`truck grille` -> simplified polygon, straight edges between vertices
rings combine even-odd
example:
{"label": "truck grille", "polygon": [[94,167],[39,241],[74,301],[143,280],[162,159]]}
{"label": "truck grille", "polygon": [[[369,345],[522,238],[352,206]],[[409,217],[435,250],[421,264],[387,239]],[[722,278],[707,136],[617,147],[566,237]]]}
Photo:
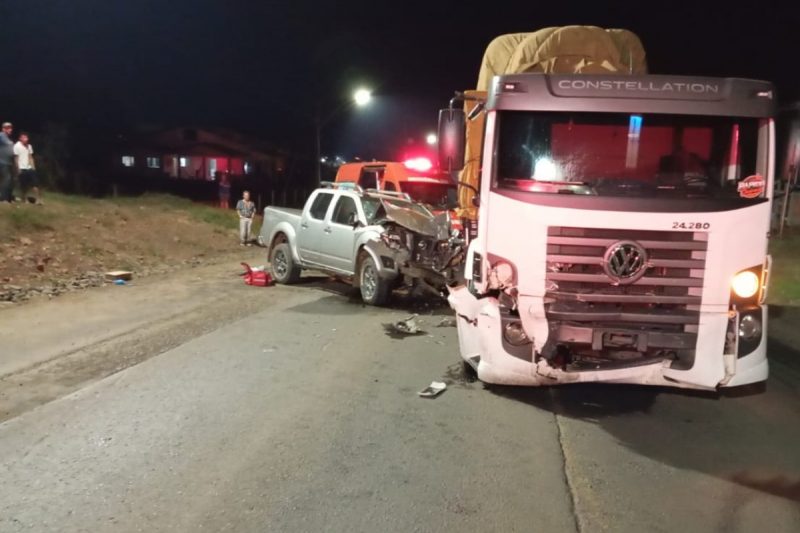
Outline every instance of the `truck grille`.
{"label": "truck grille", "polygon": [[[694,350],[703,282],[707,244],[707,233],[565,227],[548,227],[545,310],[556,341],[577,344],[590,344],[595,357],[614,359],[613,352],[638,352],[645,356],[653,356],[666,350]],[[620,284],[606,273],[603,256],[610,247],[622,241],[632,241],[646,250],[647,258],[643,275],[629,284]]]}

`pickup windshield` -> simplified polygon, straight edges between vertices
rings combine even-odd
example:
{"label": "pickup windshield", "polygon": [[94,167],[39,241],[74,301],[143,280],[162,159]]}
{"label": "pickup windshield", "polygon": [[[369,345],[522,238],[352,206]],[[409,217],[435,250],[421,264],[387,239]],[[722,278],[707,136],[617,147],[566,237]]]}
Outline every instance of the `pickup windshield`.
{"label": "pickup windshield", "polygon": [[636,115],[616,113],[507,112],[499,112],[499,138],[497,152],[497,183],[499,187],[542,193],[679,198],[736,198],[753,199],[764,195],[766,187],[756,168],[760,126],[759,119],[728,117],[674,115]]}
{"label": "pickup windshield", "polygon": [[431,218],[434,216],[426,208],[419,204],[402,199],[379,197],[368,195],[362,196],[362,205],[368,224],[373,224],[387,218],[387,208],[385,204],[389,204],[389,209],[402,209],[410,211],[419,216],[426,218]]}

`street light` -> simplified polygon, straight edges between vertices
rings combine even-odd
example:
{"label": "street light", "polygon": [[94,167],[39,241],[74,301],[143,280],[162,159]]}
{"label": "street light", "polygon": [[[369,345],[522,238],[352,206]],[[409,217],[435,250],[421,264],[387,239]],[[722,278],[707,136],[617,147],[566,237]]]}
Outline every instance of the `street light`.
{"label": "street light", "polygon": [[321,182],[321,165],[322,161],[321,150],[321,136],[322,128],[343,109],[351,105],[358,107],[365,107],[372,101],[372,91],[366,88],[362,87],[354,91],[352,97],[352,101],[346,101],[336,108],[328,115],[323,119],[320,115],[320,111],[318,107],[315,121],[316,129],[316,176],[318,186]]}
{"label": "street light", "polygon": [[359,107],[363,107],[369,104],[372,98],[371,90],[364,88],[359,88],[354,92],[353,97],[354,103]]}
{"label": "street light", "polygon": [[436,134],[434,133],[428,133],[426,137],[426,143],[429,145],[434,145],[438,142],[438,138]]}

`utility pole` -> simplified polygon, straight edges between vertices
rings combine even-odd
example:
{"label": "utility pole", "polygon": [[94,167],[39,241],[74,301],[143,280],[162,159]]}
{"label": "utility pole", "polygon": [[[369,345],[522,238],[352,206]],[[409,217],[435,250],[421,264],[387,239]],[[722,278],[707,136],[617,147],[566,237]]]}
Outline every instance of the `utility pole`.
{"label": "utility pole", "polygon": [[315,152],[316,158],[315,157],[316,173],[316,187],[320,186],[322,180],[321,157],[322,159],[321,150],[321,133],[322,125],[320,117],[319,106],[318,104],[315,116],[315,142],[316,148]]}

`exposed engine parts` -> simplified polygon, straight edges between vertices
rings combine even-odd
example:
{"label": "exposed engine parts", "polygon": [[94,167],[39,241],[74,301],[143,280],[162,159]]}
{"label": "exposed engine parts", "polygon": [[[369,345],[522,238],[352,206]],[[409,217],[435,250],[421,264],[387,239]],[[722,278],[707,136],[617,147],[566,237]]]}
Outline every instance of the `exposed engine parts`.
{"label": "exposed engine parts", "polygon": [[395,259],[399,265],[426,270],[442,276],[446,282],[455,281],[457,269],[463,262],[465,253],[463,240],[459,236],[457,231],[446,240],[441,240],[412,231],[392,222],[387,222],[384,226],[386,231],[381,235],[382,242],[397,255]]}
{"label": "exposed engine parts", "polygon": [[419,287],[431,293],[442,296],[446,286],[458,281],[461,275],[461,266],[465,257],[465,245],[456,230],[445,240],[411,230],[395,222],[388,221],[383,224],[385,229],[381,236],[381,242],[384,248],[381,252],[381,256],[391,260],[402,274],[405,284],[410,287]]}

